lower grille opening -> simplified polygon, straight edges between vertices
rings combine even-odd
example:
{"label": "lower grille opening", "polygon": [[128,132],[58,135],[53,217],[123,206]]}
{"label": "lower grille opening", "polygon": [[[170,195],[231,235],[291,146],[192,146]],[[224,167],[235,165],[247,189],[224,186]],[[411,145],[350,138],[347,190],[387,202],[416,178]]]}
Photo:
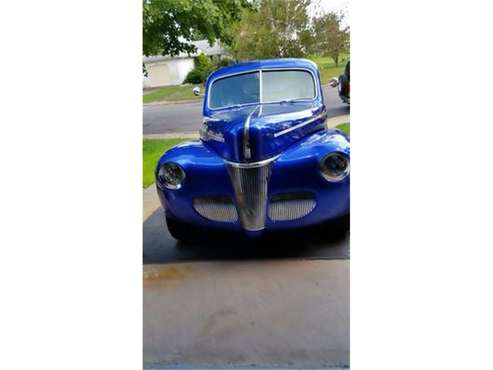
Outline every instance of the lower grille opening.
{"label": "lower grille opening", "polygon": [[238,221],[238,216],[235,205],[230,198],[226,197],[203,197],[199,198],[193,198],[193,206],[197,213],[208,220],[220,222],[228,222],[232,223]]}
{"label": "lower grille opening", "polygon": [[313,193],[285,193],[283,194],[277,194],[272,197],[269,206],[269,218],[273,221],[289,221],[299,219],[304,217],[311,213],[316,206],[316,202]]}

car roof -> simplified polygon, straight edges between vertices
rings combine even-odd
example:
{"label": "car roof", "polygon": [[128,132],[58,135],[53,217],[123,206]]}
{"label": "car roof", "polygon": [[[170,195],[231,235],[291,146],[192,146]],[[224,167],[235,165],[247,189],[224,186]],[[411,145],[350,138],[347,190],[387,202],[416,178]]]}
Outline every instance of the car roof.
{"label": "car roof", "polygon": [[318,68],[316,64],[308,59],[288,58],[280,58],[278,59],[272,59],[254,60],[240,63],[218,69],[210,75],[208,79],[209,81],[216,78],[227,75],[241,73],[261,69],[290,68],[294,69],[299,68],[308,69],[317,75]]}

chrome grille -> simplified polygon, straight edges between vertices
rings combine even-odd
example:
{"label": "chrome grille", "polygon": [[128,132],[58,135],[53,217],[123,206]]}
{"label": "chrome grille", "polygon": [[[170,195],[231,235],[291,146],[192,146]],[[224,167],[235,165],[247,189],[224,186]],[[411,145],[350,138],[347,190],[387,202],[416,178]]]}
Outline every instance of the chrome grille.
{"label": "chrome grille", "polygon": [[264,230],[267,210],[267,200],[268,182],[271,170],[271,161],[265,163],[249,164],[235,164],[228,161],[227,167],[234,189],[240,222],[244,229],[250,231]]}
{"label": "chrome grille", "polygon": [[193,198],[193,206],[196,211],[203,217],[210,220],[214,221],[223,222],[236,222],[238,219],[237,211],[231,199],[222,197],[209,197],[205,198]]}
{"label": "chrome grille", "polygon": [[304,217],[313,211],[316,205],[315,199],[286,199],[274,200],[270,202],[269,209],[269,218],[273,221],[284,221],[295,220]]}

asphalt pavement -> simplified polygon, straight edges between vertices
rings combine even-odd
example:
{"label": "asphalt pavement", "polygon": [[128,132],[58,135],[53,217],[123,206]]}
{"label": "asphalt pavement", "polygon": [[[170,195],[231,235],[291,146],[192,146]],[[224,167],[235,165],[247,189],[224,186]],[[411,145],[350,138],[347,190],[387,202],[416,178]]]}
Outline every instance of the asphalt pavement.
{"label": "asphalt pavement", "polygon": [[315,234],[307,237],[306,230],[301,230],[287,235],[283,233],[267,235],[261,238],[253,240],[244,239],[240,236],[233,236],[226,238],[219,235],[209,238],[204,241],[184,244],[177,242],[169,233],[166,227],[163,208],[159,208],[144,222],[143,231],[144,264],[192,261],[256,260],[275,259],[349,259],[349,237],[345,235],[337,235],[331,238],[323,238]]}
{"label": "asphalt pavement", "polygon": [[[144,105],[143,110],[143,134],[147,135],[179,133],[194,133],[198,131],[202,122],[202,100],[196,102],[173,104],[166,104]],[[349,114],[349,105],[342,102],[338,95],[336,88],[324,86],[324,94],[327,110],[328,118]]]}
{"label": "asphalt pavement", "polygon": [[220,233],[216,235],[209,231],[207,239],[199,242],[194,242],[185,244],[177,242],[170,234],[166,226],[163,209],[160,205],[155,186],[155,184],[144,190],[144,209],[143,240],[144,264],[167,263],[191,261],[257,260],[276,259],[349,259],[349,235],[339,233],[331,234],[329,230],[324,230],[325,236],[320,236],[320,229],[302,229],[297,231],[269,234],[261,238],[251,240],[236,234],[231,235]]}

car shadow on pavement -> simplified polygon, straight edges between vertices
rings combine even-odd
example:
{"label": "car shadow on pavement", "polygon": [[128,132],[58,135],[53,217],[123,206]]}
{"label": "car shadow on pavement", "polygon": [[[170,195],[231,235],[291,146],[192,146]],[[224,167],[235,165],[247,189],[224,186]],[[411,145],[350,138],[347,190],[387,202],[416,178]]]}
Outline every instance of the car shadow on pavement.
{"label": "car shadow on pavement", "polygon": [[201,241],[185,243],[177,242],[168,232],[164,218],[164,211],[160,206],[143,224],[143,264],[164,263],[194,261],[231,260],[280,259],[292,258],[305,259],[349,259],[349,235],[339,233],[330,237],[320,237],[320,230],[314,229],[307,229],[278,233],[271,233],[257,239],[248,239],[240,234],[215,233],[207,231],[207,238]]}

